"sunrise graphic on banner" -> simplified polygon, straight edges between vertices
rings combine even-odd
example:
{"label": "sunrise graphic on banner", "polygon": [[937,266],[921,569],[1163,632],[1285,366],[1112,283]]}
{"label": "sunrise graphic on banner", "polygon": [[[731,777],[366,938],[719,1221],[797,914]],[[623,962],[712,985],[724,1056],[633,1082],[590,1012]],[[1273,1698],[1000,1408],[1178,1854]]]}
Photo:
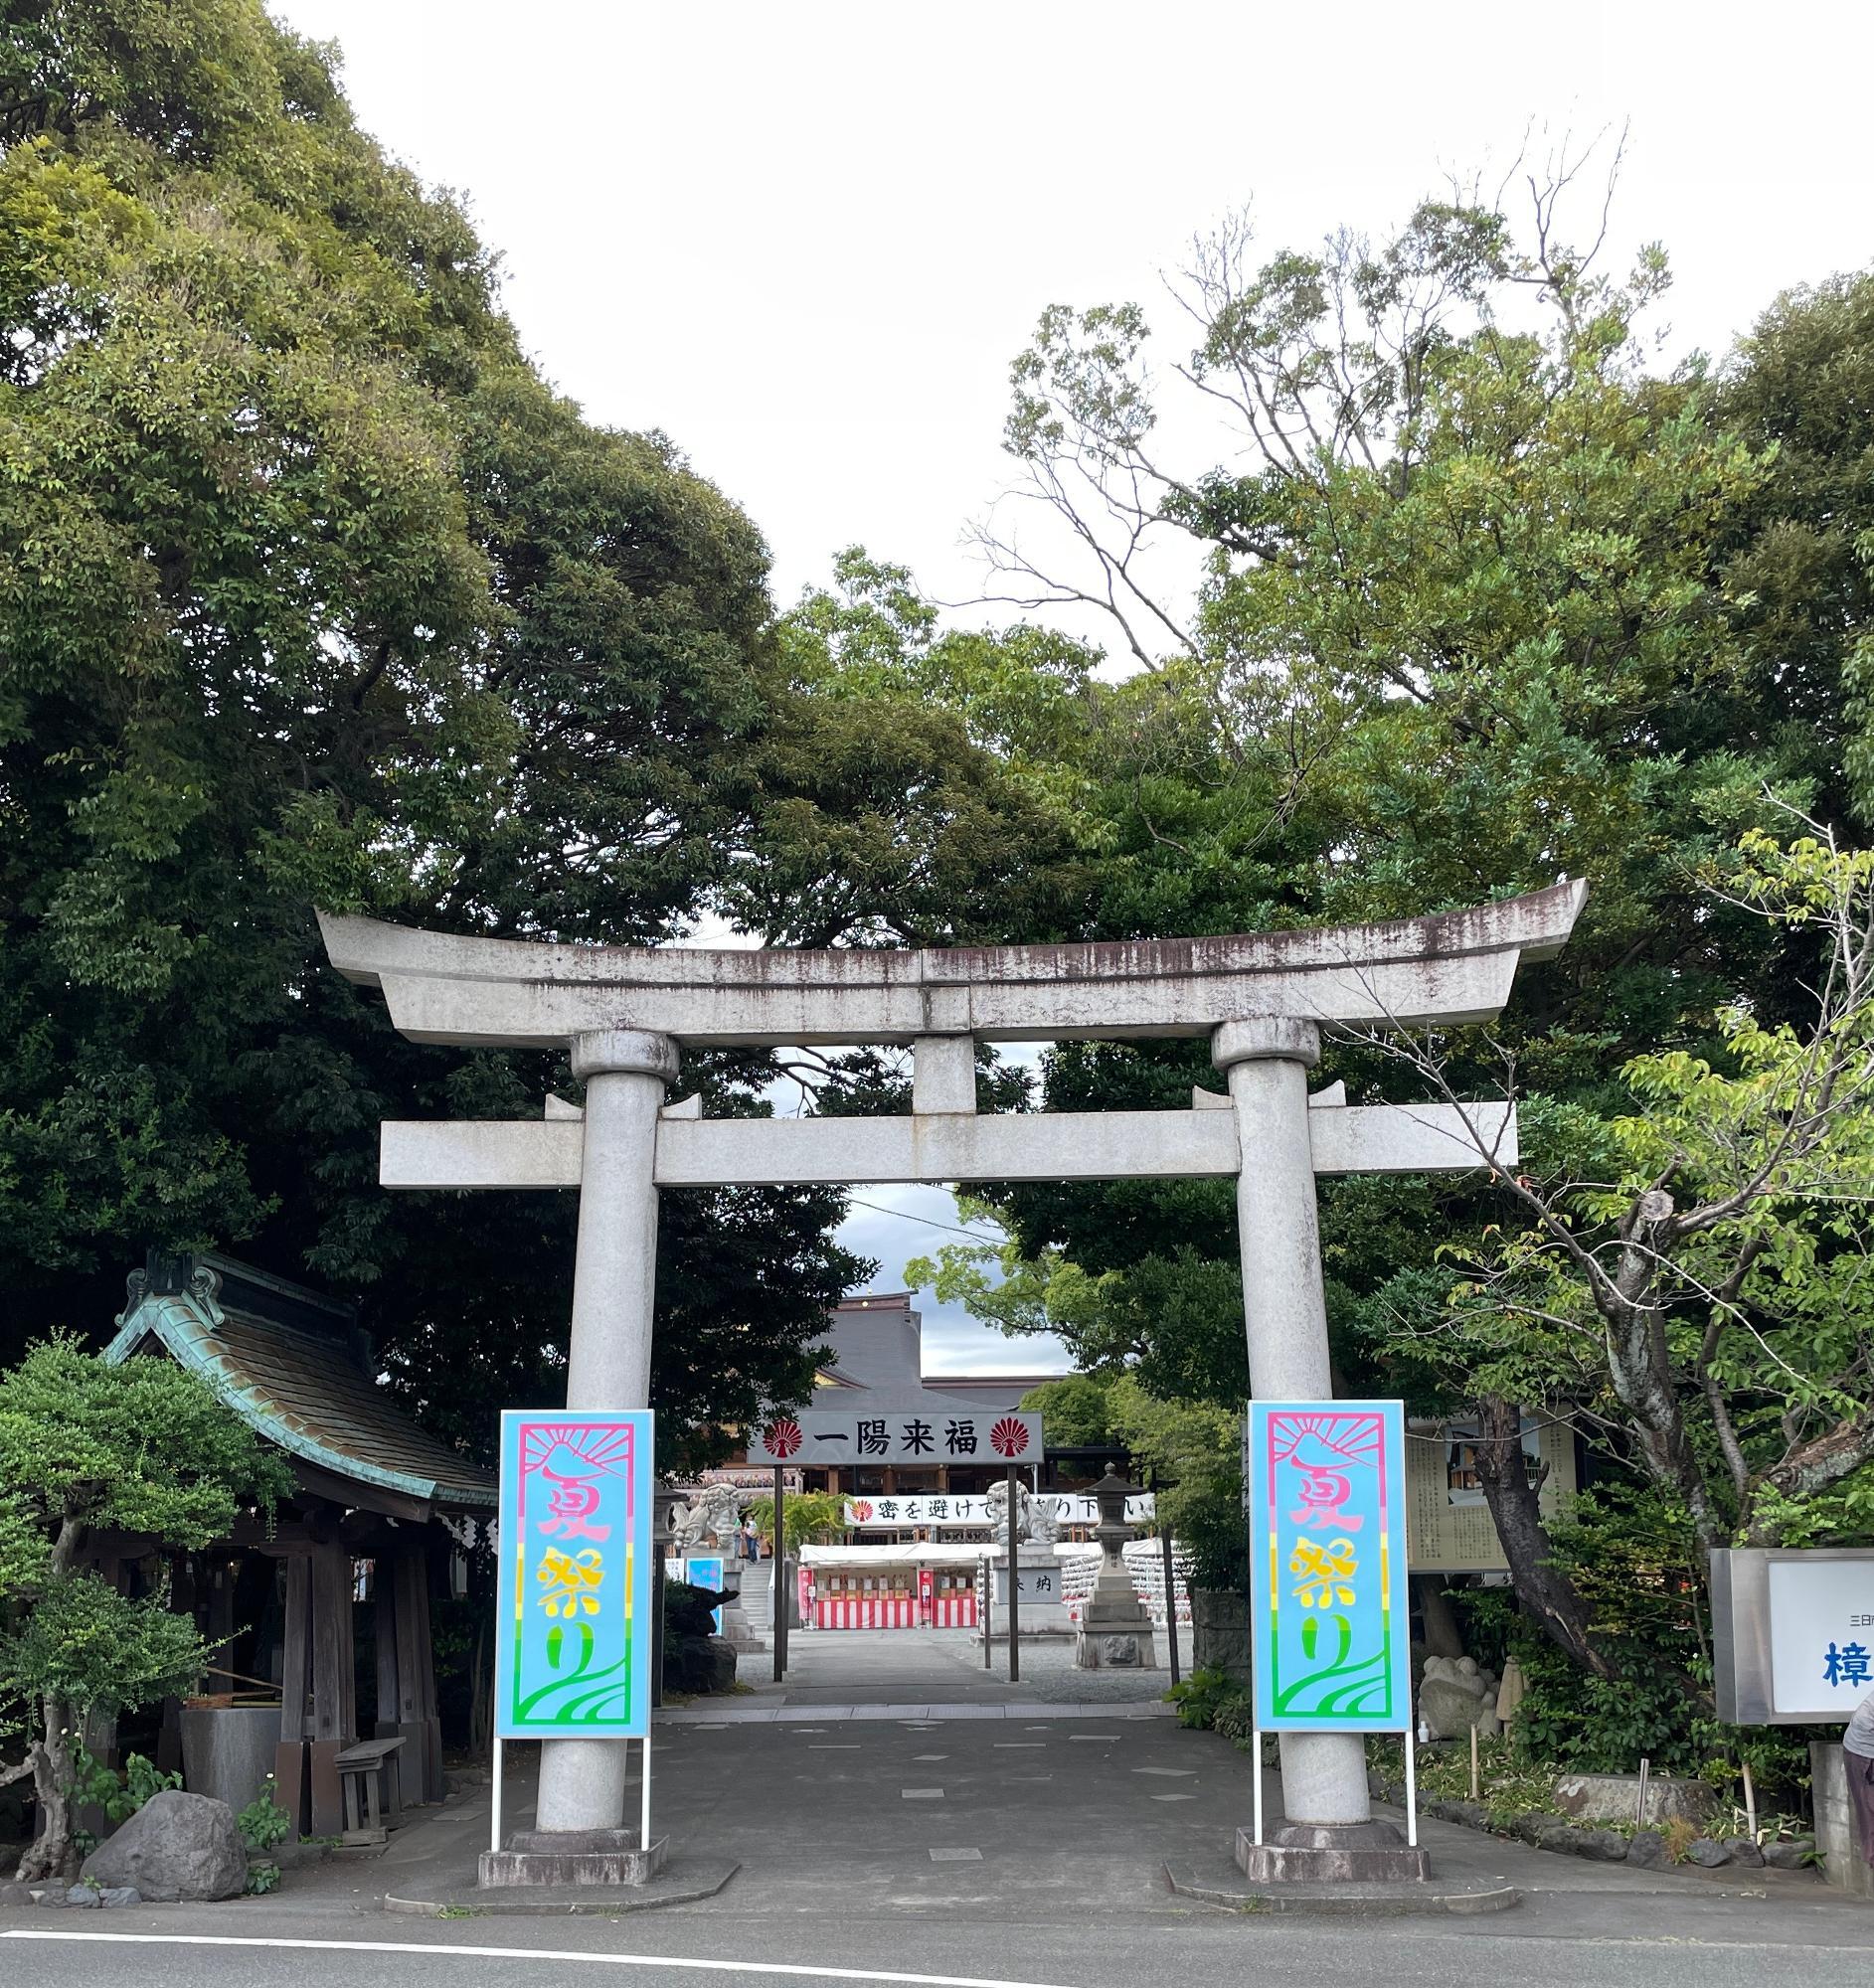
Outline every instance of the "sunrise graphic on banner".
{"label": "sunrise graphic on banner", "polygon": [[1399,1402],[1256,1403],[1250,1405],[1247,1453],[1257,1724],[1270,1731],[1404,1731],[1411,1722],[1404,1483],[1404,1417]]}
{"label": "sunrise graphic on banner", "polygon": [[511,1410],[502,1415],[497,1594],[496,1731],[504,1739],[553,1735],[597,1738],[643,1737],[649,1729],[653,1415],[648,1410],[596,1415]]}

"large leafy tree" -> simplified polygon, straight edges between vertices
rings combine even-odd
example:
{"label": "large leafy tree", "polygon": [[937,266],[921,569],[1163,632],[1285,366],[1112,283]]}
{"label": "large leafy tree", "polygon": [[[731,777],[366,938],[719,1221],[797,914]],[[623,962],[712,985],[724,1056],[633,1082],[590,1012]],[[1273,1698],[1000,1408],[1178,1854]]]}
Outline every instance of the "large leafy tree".
{"label": "large leafy tree", "polygon": [[[1594,1179],[1616,1123],[1643,1123],[1620,1071],[1748,1077],[1738,1001],[1763,1031],[1812,1021],[1813,935],[1705,886],[1736,866],[1735,841],[1797,803],[1853,820],[1852,742],[1866,618],[1862,592],[1864,285],[1844,282],[1784,302],[1716,384],[1701,363],[1662,376],[1643,325],[1666,271],[1655,251],[1616,281],[1563,238],[1564,171],[1523,222],[1463,199],[1427,203],[1395,238],[1257,257],[1243,225],[1201,246],[1184,294],[1197,337],[1170,382],[1225,404],[1242,446],[1228,462],[1181,464],[1160,430],[1144,314],[1131,305],[1050,310],[1016,369],[1009,442],[1081,563],[1043,567],[1024,540],[983,536],[1015,598],[1106,605],[1133,666],[1126,682],[1094,690],[1077,737],[1054,733],[1093,832],[1087,929],[1104,937],[1319,922],[1431,911],[1580,875],[1593,884],[1587,913],[1562,959],[1525,974],[1503,1032],[1526,1096],[1525,1137],[1545,1176]],[[1012,1328],[1062,1330],[1087,1364],[1129,1368],[1157,1396],[1224,1403],[1246,1390],[1233,1210],[1226,1191],[1193,1184],[980,1190],[1011,1231],[1002,1252],[943,1251],[938,1287]],[[1440,1250],[1503,1219],[1504,1202],[1478,1179],[1347,1181],[1324,1190],[1323,1229],[1336,1363],[1349,1386],[1402,1385],[1420,1407],[1483,1416],[1516,1476],[1518,1416],[1572,1381],[1507,1332],[1493,1362],[1418,1359],[1418,1327],[1447,1332],[1455,1269]],[[1174,1105],[1212,1073],[1186,1048],[1063,1046],[1047,1060],[1048,1100],[1063,1107]],[[1554,1564],[1528,1481],[1503,1485],[1503,1508],[1533,1521],[1512,1552],[1525,1601],[1577,1661],[1597,1664],[1587,1605]],[[1422,1096],[1428,1073],[1347,1039],[1329,1046],[1325,1070],[1367,1096]],[[1149,544],[1169,532],[1198,542],[1207,576],[1194,603],[1153,595]],[[1791,1460],[1751,1453],[1748,1494],[1717,1479],[1728,1519],[1762,1527]],[[1462,1033],[1440,1046],[1439,1075],[1461,1094],[1492,1087],[1491,1056]],[[1602,1433],[1643,1476],[1651,1435],[1630,1412]],[[1853,1351],[1817,1353],[1836,1412],[1855,1398]],[[1671,1375],[1700,1427],[1704,1374]],[[1819,1427],[1803,1410],[1794,1455]]]}
{"label": "large leafy tree", "polygon": [[[13,1289],[101,1330],[120,1269],[149,1245],[224,1245],[360,1295],[391,1370],[418,1405],[484,1439],[490,1406],[555,1388],[574,1214],[567,1198],[393,1200],[375,1186],[375,1124],[383,1115],[533,1112],[566,1073],[550,1060],[416,1050],[322,963],[313,904],[510,935],[644,942],[680,934],[777,799],[749,769],[793,692],[769,634],[766,552],[757,530],[663,439],[597,431],[533,374],[498,306],[490,257],[455,205],[426,192],[355,128],[326,55],[274,26],[255,0],[41,0],[13,11],[0,76],[0,1267]],[[667,1198],[657,1397],[708,1445],[720,1423],[799,1386],[824,1309],[863,1267],[824,1240],[838,1197],[777,1192]],[[693,1075],[724,1111],[761,1109],[762,1060],[708,1059]]]}

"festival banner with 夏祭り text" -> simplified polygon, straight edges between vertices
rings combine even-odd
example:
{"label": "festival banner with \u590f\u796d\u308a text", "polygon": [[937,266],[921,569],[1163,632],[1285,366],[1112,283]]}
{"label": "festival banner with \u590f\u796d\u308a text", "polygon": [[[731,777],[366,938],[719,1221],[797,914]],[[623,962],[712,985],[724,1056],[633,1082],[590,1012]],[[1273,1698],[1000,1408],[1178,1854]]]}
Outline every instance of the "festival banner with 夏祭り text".
{"label": "festival banner with \u590f\u796d\u308a text", "polygon": [[497,1595],[496,1732],[503,1739],[554,1737],[615,1739],[647,1736],[650,1717],[653,1415],[647,1410],[586,1415],[567,1412],[508,1410],[502,1414]]}
{"label": "festival banner with \u590f\u796d\u308a text", "polygon": [[1258,1402],[1250,1404],[1247,1451],[1256,1718],[1268,1731],[1405,1732],[1411,1723],[1404,1478],[1404,1416],[1400,1402]]}

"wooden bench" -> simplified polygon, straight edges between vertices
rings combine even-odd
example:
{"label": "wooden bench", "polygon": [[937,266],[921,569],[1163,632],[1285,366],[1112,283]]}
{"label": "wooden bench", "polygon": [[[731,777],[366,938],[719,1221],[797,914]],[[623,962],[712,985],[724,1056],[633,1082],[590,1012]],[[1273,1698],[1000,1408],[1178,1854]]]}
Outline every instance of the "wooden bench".
{"label": "wooden bench", "polygon": [[[407,1743],[404,1737],[357,1741],[338,1753],[335,1764],[341,1781],[344,1825],[340,1841],[346,1844],[383,1844],[387,1839],[387,1829],[401,1826],[402,1819],[396,1772],[386,1775],[385,1769],[392,1756]],[[387,1777],[391,1793],[387,1804],[385,1792]]]}

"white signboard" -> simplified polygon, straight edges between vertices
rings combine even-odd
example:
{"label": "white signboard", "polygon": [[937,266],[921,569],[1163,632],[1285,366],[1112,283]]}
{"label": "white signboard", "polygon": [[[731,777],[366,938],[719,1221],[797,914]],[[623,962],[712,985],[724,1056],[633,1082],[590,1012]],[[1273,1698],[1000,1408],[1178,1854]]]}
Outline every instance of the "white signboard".
{"label": "white signboard", "polygon": [[1809,1561],[1776,1560],[1768,1567],[1773,1705],[1777,1714],[1818,1721],[1846,1721],[1860,1701],[1874,1691],[1874,1559],[1848,1564],[1830,1560]]}
{"label": "white signboard", "polygon": [[1042,1418],[1037,1412],[976,1410],[964,1403],[953,1409],[934,1407],[928,1398],[901,1406],[848,1396],[846,1401],[815,1402],[798,1411],[775,1416],[752,1437],[747,1453],[750,1462],[803,1466],[885,1464],[933,1466],[949,1463],[1039,1463],[1042,1459]]}
{"label": "white signboard", "polygon": [[1874,1549],[1812,1549],[1808,1550],[1735,1550],[1711,1555],[1714,1629],[1714,1681],[1720,1719],[1735,1724],[1842,1724],[1874,1689]]}
{"label": "white signboard", "polygon": [[[854,1530],[914,1528],[981,1528],[989,1524],[987,1499],[981,1494],[936,1494],[904,1495],[880,1494],[846,1500],[845,1523]],[[1100,1522],[1097,1501],[1090,1495],[1042,1492],[1029,1494],[1030,1507],[1051,1508],[1062,1526],[1095,1526]],[[1155,1501],[1151,1492],[1127,1498],[1125,1516],[1129,1523],[1148,1523],[1154,1515]]]}

